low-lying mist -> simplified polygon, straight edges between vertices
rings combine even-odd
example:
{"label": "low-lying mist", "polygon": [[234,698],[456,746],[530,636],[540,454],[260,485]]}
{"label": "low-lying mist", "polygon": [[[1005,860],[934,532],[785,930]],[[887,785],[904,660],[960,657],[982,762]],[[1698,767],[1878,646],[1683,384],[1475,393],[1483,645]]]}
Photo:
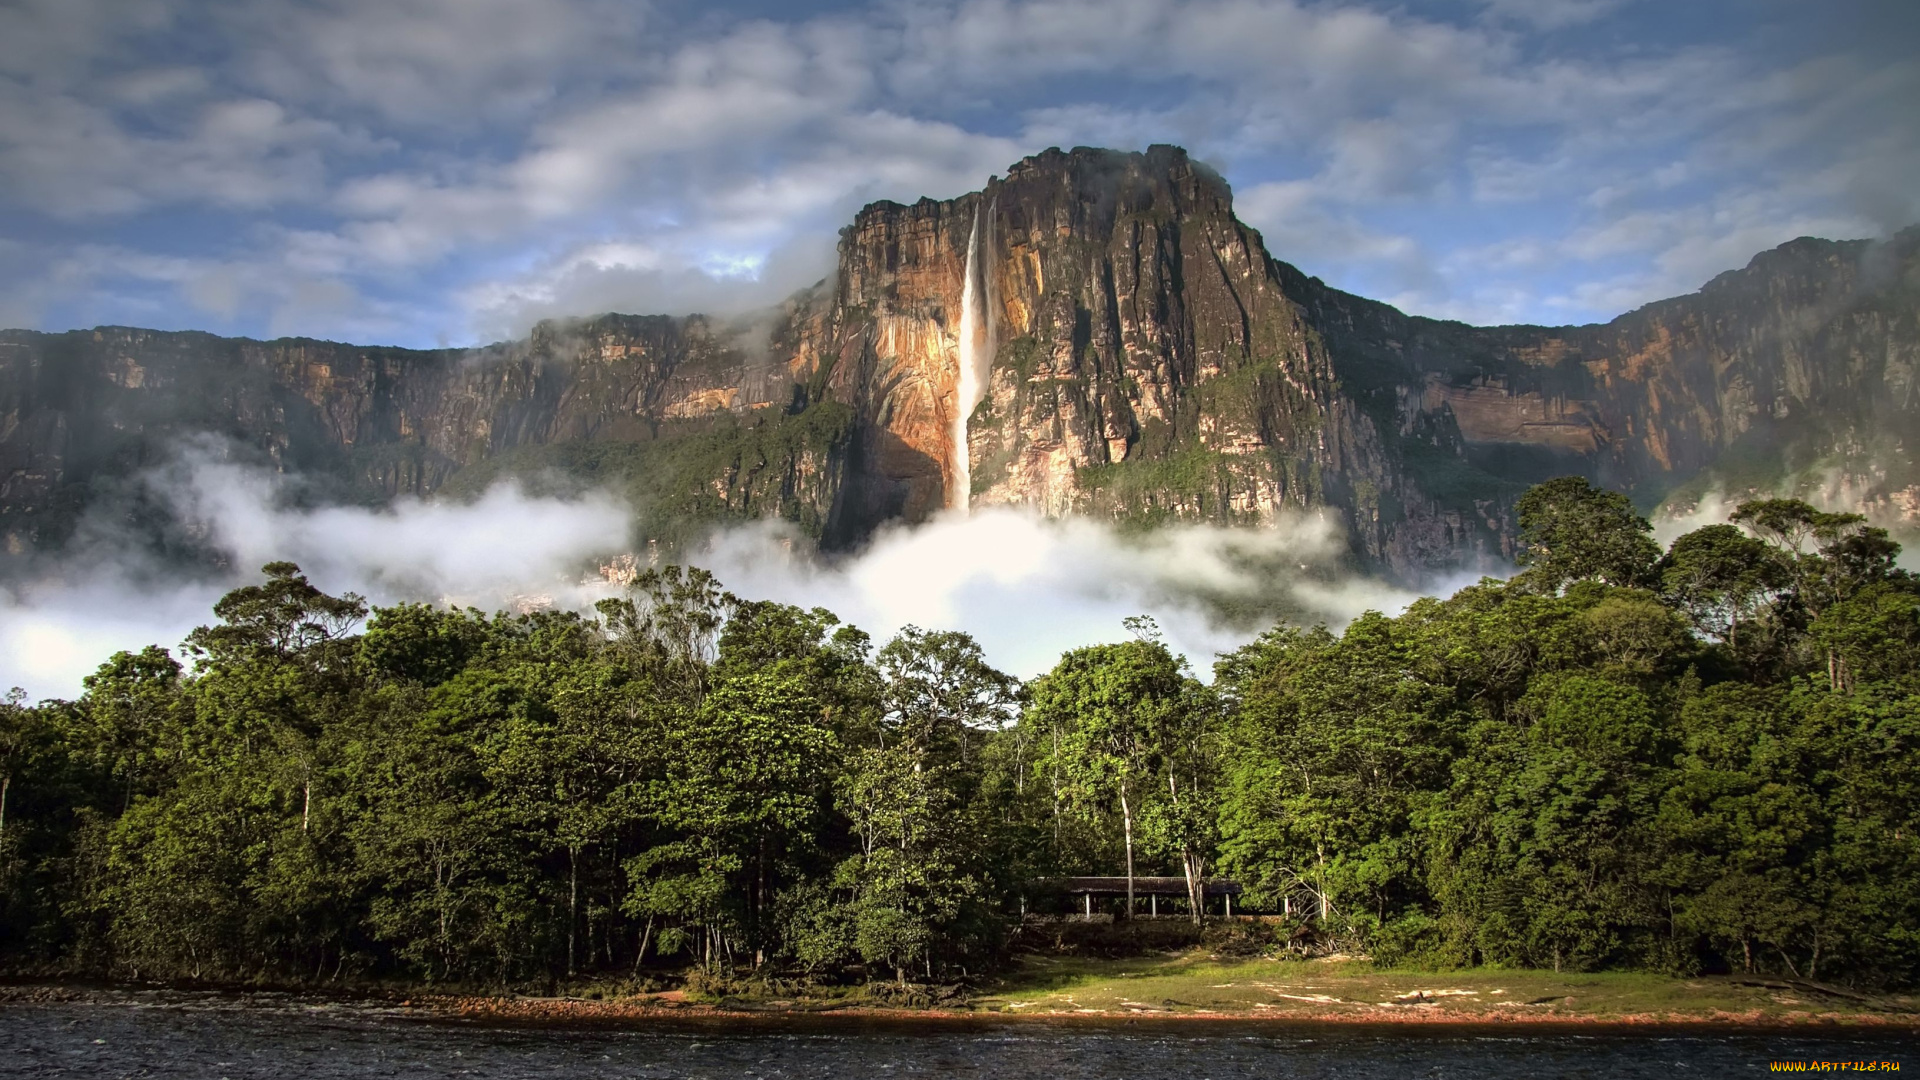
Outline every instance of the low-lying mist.
{"label": "low-lying mist", "polygon": [[[647,565],[647,553],[633,550],[633,509],[606,494],[588,492],[571,498],[537,497],[508,482],[469,502],[403,500],[387,508],[289,504],[291,483],[265,470],[228,461],[212,445],[195,445],[140,478],[145,490],[214,558],[187,567],[162,559],[105,507],[85,521],[68,553],[0,596],[0,688],[18,685],[35,698],[76,696],[83,678],[116,650],[177,644],[192,627],[212,621],[211,606],[226,590],[257,579],[260,565],[280,558],[296,562],[324,591],[360,593],[376,604],[413,600],[510,611],[550,606],[583,610],[621,588],[603,567]],[[706,567],[738,596],[826,608],[881,640],[908,624],[967,631],[979,639],[992,662],[1022,677],[1046,671],[1066,648],[1124,637],[1123,617],[1147,613],[1204,677],[1216,652],[1238,646],[1278,619],[1340,626],[1368,608],[1397,612],[1415,593],[1341,570],[1345,545],[1335,523],[1305,514],[1259,530],[1187,525],[1134,533],[1088,519],[1051,520],[1026,509],[988,508],[883,531],[858,553],[825,559],[778,522],[717,531],[677,560]]]}
{"label": "low-lying mist", "polygon": [[1784,483],[1732,494],[1716,484],[1694,499],[1669,500],[1650,515],[1654,538],[1664,549],[1681,535],[1706,526],[1728,522],[1743,502],[1768,498],[1799,498],[1825,511],[1863,513],[1869,524],[1889,529],[1892,538],[1903,546],[1895,564],[1903,569],[1920,573],[1920,530],[1906,508],[1883,500],[1864,500],[1846,478],[1835,470],[1815,476],[1814,482]]}

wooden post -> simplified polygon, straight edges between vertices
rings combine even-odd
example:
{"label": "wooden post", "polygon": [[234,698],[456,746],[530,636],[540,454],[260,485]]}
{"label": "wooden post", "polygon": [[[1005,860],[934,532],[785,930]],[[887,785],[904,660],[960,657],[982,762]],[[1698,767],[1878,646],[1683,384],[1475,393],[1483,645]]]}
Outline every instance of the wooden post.
{"label": "wooden post", "polygon": [[1229,892],[1223,894],[1225,898],[1225,912],[1228,918],[1232,917],[1232,894]]}
{"label": "wooden post", "polygon": [[1090,919],[1092,913],[1091,906],[1091,892],[1083,893],[1085,915]]}
{"label": "wooden post", "polygon": [[1157,917],[1157,892],[1150,895],[1150,917]]}

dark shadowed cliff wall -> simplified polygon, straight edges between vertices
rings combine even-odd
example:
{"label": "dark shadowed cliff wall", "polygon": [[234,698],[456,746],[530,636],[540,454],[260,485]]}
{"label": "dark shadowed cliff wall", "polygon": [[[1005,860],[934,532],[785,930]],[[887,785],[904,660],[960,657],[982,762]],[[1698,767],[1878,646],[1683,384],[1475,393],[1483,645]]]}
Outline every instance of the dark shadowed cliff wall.
{"label": "dark shadowed cliff wall", "polygon": [[838,274],[747,326],[690,318],[602,316],[482,350],[413,351],[298,340],[262,342],[118,328],[57,334],[0,332],[0,538],[14,555],[60,544],[83,509],[188,435],[209,432],[271,467],[312,478],[326,493],[369,501],[471,488],[504,474],[559,473],[625,485],[656,524],[783,517],[832,546],[853,546],[885,520],[923,518],[959,498],[955,440],[963,302],[970,244],[987,383],[965,426],[971,505],[1029,504],[1054,514],[1258,524],[1290,510],[1332,514],[1345,525],[1357,560],[1407,579],[1490,564],[1510,553],[1510,501],[1527,483],[1571,470],[1632,493],[1644,503],[1817,481],[1826,495],[1898,520],[1920,517],[1920,475],[1911,462],[1920,325],[1920,230],[1881,243],[1796,240],[1703,287],[1595,326],[1478,328],[1415,317],[1329,287],[1270,256],[1257,233],[1235,220],[1228,185],[1173,146],[1141,153],[1047,150],[954,201],[869,205],[843,233]]}

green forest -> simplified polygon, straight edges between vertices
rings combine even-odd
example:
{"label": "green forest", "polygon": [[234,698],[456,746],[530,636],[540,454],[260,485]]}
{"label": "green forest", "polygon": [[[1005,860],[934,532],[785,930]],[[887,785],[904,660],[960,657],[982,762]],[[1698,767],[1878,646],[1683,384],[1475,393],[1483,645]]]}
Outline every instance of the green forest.
{"label": "green forest", "polygon": [[0,704],[0,969],[130,979],[297,985],[376,980],[490,987],[689,974],[860,983],[961,981],[1003,963],[1024,914],[1045,908],[1045,879],[1081,873],[1234,878],[1244,907],[1281,915],[1285,938],[1401,966],[1774,973],[1860,986],[1914,986],[1920,976],[1920,582],[1894,565],[1900,549],[1882,529],[1793,500],[1760,500],[1661,549],[1626,497],[1564,477],[1519,499],[1520,572],[1344,628],[1276,626],[1198,678],[1145,619],[1128,620],[1124,642],[1070,650],[1049,673],[1025,683],[994,669],[967,634],[910,628],[881,644],[827,612],[739,598],[698,568],[657,567],[593,613],[498,614],[325,595],[287,562],[224,597],[176,655],[158,646],[108,657],[75,700]]}

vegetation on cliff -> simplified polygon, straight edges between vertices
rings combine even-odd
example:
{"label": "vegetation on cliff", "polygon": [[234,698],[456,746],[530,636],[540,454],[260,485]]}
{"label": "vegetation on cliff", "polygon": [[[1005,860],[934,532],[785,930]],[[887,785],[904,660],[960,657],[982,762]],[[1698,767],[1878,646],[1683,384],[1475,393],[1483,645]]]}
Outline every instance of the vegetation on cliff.
{"label": "vegetation on cliff", "polygon": [[715,520],[785,518],[832,547],[853,548],[891,520],[917,521],[948,503],[956,333],[976,221],[991,370],[987,397],[972,414],[969,475],[975,500],[1150,523],[1173,519],[1236,523],[1303,508],[1342,522],[1356,562],[1415,584],[1510,556],[1513,500],[1528,484],[1571,472],[1685,514],[1710,496],[1793,495],[1864,512],[1903,532],[1920,520],[1920,469],[1913,464],[1920,310],[1920,226],[1881,241],[1794,240],[1690,293],[1588,327],[1474,327],[1415,316],[1335,289],[1278,260],[1235,215],[1228,185],[1175,147],[1138,154],[1056,149],[1019,162],[983,190],[943,202],[873,203],[843,236],[837,273],[778,308],[743,321],[616,315],[537,326],[528,338],[472,350],[410,350],[295,339],[260,342],[110,326],[66,333],[0,332],[0,575],[34,571],[92,516],[134,529],[154,549],[179,549],[190,525],[153,503],[145,481],[186,443],[218,442],[223,456],[294,476],[313,500],[369,502],[482,490],[493,477],[548,472],[609,481],[636,497],[659,540],[696,534]]}
{"label": "vegetation on cliff", "polygon": [[708,419],[677,421],[649,441],[625,442],[586,439],[519,447],[457,472],[443,490],[454,498],[477,497],[502,478],[511,477],[538,493],[569,494],[582,489],[612,490],[636,509],[635,524],[650,539],[673,543],[704,537],[716,525],[766,519],[787,521],[817,541],[826,531],[845,472],[855,422],[851,408],[828,399],[791,414],[768,410],[742,418],[726,412]]}
{"label": "vegetation on cliff", "polygon": [[1866,985],[1915,985],[1920,957],[1920,583],[1892,566],[1898,547],[1856,518],[1774,499],[1659,549],[1626,500],[1572,477],[1537,487],[1519,502],[1525,570],[1334,631],[1282,625],[1222,660],[1204,685],[1137,620],[1132,640],[1077,649],[1026,687],[992,668],[965,634],[909,629],[881,647],[827,612],[735,598],[701,570],[653,570],[594,614],[495,615],[322,595],[289,563],[224,598],[178,660],[158,646],[108,658],[78,700],[0,705],[0,950],[8,967],[167,978],[303,981],[372,976],[511,984],[692,966],[708,974],[754,968],[824,979],[952,978],[995,965],[1024,911],[1046,906],[1035,879],[1079,873],[1233,874],[1296,946],[1364,951],[1383,963],[1774,974]]}

